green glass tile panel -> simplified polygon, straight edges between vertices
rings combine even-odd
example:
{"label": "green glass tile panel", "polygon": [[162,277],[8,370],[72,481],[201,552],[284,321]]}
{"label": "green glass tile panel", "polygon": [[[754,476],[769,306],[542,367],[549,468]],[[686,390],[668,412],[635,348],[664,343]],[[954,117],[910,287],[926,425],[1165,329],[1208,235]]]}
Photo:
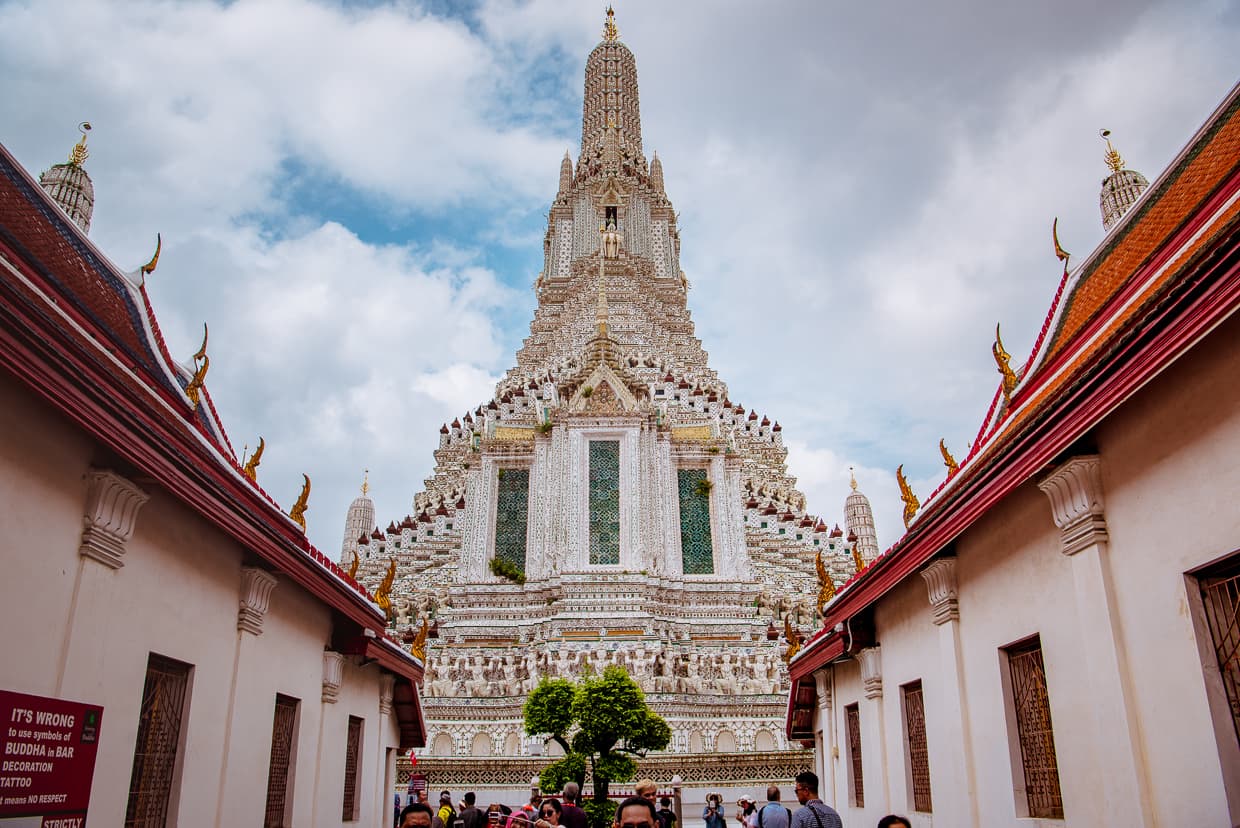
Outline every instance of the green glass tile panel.
{"label": "green glass tile panel", "polygon": [[705,469],[681,469],[677,471],[680,514],[682,565],[684,574],[714,574],[709,491],[703,491],[703,484],[709,479]]}
{"label": "green glass tile panel", "polygon": [[589,448],[589,559],[591,564],[608,564],[615,565],[620,563],[620,445],[618,441],[591,441]]}
{"label": "green glass tile panel", "polygon": [[498,474],[498,489],[495,531],[495,557],[509,562],[523,572],[526,567],[526,550],[528,515],[529,470],[524,469],[501,469]]}

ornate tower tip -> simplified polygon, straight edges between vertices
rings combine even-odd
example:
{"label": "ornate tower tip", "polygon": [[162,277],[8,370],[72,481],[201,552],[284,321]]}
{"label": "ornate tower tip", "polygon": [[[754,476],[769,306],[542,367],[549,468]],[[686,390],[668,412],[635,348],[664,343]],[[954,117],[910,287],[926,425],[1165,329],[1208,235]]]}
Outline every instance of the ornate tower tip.
{"label": "ornate tower tip", "polygon": [[609,5],[606,11],[606,19],[603,30],[603,38],[605,41],[612,42],[619,39],[619,31],[615,23],[615,15],[613,7]]}
{"label": "ornate tower tip", "polygon": [[87,140],[87,134],[92,128],[91,122],[81,122],[78,127],[81,137],[71,151],[68,162],[73,165],[81,167],[89,155],[86,144]]}
{"label": "ornate tower tip", "polygon": [[361,494],[365,497],[368,493],[369,488],[368,479],[368,468],[364,472],[364,479],[363,483],[361,487]]}
{"label": "ornate tower tip", "polygon": [[1109,138],[1111,131],[1108,129],[1102,129],[1099,136],[1106,142],[1107,148],[1104,158],[1109,168],[1113,173],[1121,171],[1124,167],[1124,161],[1121,155],[1113,146]]}
{"label": "ornate tower tip", "polygon": [[850,485],[852,490],[855,491],[857,490],[858,486],[855,476],[854,467],[850,466]]}

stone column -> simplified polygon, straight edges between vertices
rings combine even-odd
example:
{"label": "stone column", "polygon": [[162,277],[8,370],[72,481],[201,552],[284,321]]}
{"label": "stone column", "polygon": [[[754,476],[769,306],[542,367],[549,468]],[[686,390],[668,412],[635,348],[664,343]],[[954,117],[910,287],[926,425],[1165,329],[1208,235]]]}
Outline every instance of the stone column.
{"label": "stone column", "polygon": [[1101,477],[1101,461],[1097,454],[1072,458],[1039,483],[1039,488],[1048,495],[1054,520],[1061,533],[1061,552],[1070,557],[1075,589],[1080,641],[1086,656],[1086,672],[1093,701],[1093,743],[1097,748],[1095,760],[1102,778],[1100,811],[1116,824],[1152,827],[1153,822],[1148,795],[1148,773],[1141,758],[1144,752],[1135,715],[1129,675],[1110,569],[1108,542]]}
{"label": "stone column", "polygon": [[938,628],[939,660],[941,681],[923,690],[934,814],[947,824],[978,827],[977,793],[959,626],[959,607],[955,557],[937,559],[921,571],[927,586],[932,621]]}
{"label": "stone column", "polygon": [[863,772],[865,782],[866,810],[878,808],[881,812],[889,812],[891,802],[884,713],[881,650],[879,645],[861,650],[858,654],[864,699],[860,706]]}
{"label": "stone column", "polygon": [[820,788],[820,795],[838,809],[839,803],[837,796],[836,772],[837,758],[835,727],[833,716],[832,668],[824,668],[814,672],[820,725],[819,742],[821,747]]}

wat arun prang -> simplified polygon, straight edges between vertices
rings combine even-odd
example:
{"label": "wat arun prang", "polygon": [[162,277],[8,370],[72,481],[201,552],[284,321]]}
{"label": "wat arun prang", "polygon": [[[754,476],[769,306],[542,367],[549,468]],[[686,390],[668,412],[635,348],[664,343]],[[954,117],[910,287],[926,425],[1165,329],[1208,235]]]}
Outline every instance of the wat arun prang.
{"label": "wat arun prang", "polygon": [[[849,534],[811,514],[788,469],[780,424],[729,399],[727,387],[711,369],[686,307],[688,283],[679,266],[680,239],[660,160],[643,154],[635,61],[608,14],[603,39],[587,58],[580,157],[564,156],[544,243],[544,267],[535,284],[539,303],[527,338],[492,399],[441,429],[435,469],[406,518],[376,529],[372,502],[363,491],[348,515],[341,561],[374,589],[396,561],[391,593],[398,634],[426,656],[424,695],[429,755],[530,757],[543,747],[522,733],[521,710],[525,696],[543,676],[571,677],[612,664],[625,665],[672,728],[671,752],[715,755],[788,750],[783,731],[788,640],[817,628],[819,595],[842,583],[878,553],[869,503],[855,488],[848,503]],[[705,756],[687,764],[716,765],[727,756]]]}

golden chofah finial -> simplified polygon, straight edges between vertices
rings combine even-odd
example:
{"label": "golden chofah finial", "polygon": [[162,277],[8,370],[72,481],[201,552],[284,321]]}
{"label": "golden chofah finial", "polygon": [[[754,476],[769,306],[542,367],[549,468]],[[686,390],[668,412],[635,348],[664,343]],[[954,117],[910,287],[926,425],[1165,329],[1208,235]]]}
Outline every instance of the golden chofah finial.
{"label": "golden chofah finial", "polygon": [[903,520],[907,530],[912,520],[920,506],[920,502],[917,497],[912,491],[902,471],[903,467],[902,464],[898,467],[896,475],[901,494],[901,499],[904,504]]}
{"label": "golden chofah finial", "polygon": [[368,481],[368,468],[364,472],[364,480],[361,489],[361,494],[365,497],[368,493],[369,486]]}
{"label": "golden chofah finial", "polygon": [[191,357],[196,366],[198,362],[206,358],[206,354],[208,341],[209,331],[207,323],[204,322],[204,335],[202,343],[199,350]]}
{"label": "golden chofah finial", "polygon": [[92,129],[92,125],[88,122],[81,122],[78,127],[82,137],[72,149],[68,160],[70,164],[81,167],[90,155],[86,145],[87,139],[87,133]]}
{"label": "golden chofah finial", "polygon": [[789,662],[799,651],[802,642],[790,622],[790,615],[785,615],[783,622],[785,639],[787,643],[787,648],[783,657],[785,662]]}
{"label": "golden chofah finial", "polygon": [[944,464],[948,470],[949,477],[955,474],[959,469],[959,464],[947,448],[945,444],[945,439],[941,439],[939,445],[940,451],[944,461]]}
{"label": "golden chofah finial", "polygon": [[1124,166],[1124,161],[1122,157],[1119,153],[1113,146],[1109,139],[1111,133],[1109,129],[1102,129],[1100,132],[1100,137],[1107,142],[1107,151],[1104,156],[1107,165],[1113,173],[1121,171]]}
{"label": "golden chofah finial", "polygon": [[151,260],[140,268],[140,272],[144,275],[149,275],[155,272],[159,259],[162,247],[162,241],[161,234],[157,233],[157,247]]}
{"label": "golden chofah finial", "polygon": [[360,563],[360,556],[355,550],[354,556],[349,568],[348,573],[349,578],[355,580]]}
{"label": "golden chofah finial", "polygon": [[821,614],[827,604],[834,598],[835,592],[835,585],[823,561],[821,549],[816,553],[816,568],[819,584],[818,603],[819,613]]}
{"label": "golden chofah finial", "polygon": [[396,575],[396,560],[393,556],[390,560],[389,567],[382,582],[374,594],[376,604],[382,609],[386,616],[390,617],[392,604],[391,601],[391,591]]}
{"label": "golden chofah finial", "polygon": [[206,375],[209,368],[209,357],[204,354],[201,358],[201,363],[196,370],[185,390],[187,396],[195,409],[200,405],[201,393]]}
{"label": "golden chofah finial", "polygon": [[1057,216],[1053,222],[1052,233],[1055,252],[1057,259],[1063,262],[1066,270],[1070,255],[1061,245],[1057,233]]}
{"label": "golden chofah finial", "polygon": [[306,528],[305,513],[308,508],[308,499],[311,488],[311,482],[309,477],[303,473],[304,482],[302,490],[296,502],[289,513],[290,518],[301,527],[304,533]]}
{"label": "golden chofah finial", "polygon": [[609,5],[606,12],[606,20],[603,29],[603,39],[609,42],[613,42],[619,39],[619,31],[615,23],[615,19],[614,9]]}
{"label": "golden chofah finial", "polygon": [[426,644],[429,632],[429,617],[423,617],[421,625],[413,641],[410,646],[410,654],[421,661],[425,661],[426,655]]}
{"label": "golden chofah finial", "polygon": [[265,442],[264,438],[260,436],[260,441],[257,448],[254,453],[245,463],[243,472],[252,482],[256,482],[256,475],[257,467],[260,465],[262,456],[265,449]]}
{"label": "golden chofah finial", "polygon": [[1010,365],[1011,356],[1005,349],[1001,340],[1000,326],[997,322],[995,340],[992,346],[992,352],[999,371],[1003,379],[1003,393],[1005,401],[1010,403],[1012,395],[1020,379]]}

